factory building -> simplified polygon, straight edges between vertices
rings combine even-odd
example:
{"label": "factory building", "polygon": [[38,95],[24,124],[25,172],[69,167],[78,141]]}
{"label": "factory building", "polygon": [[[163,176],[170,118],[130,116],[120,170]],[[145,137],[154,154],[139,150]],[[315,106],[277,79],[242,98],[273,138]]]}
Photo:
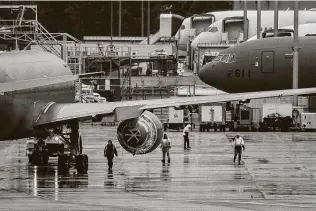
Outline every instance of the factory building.
{"label": "factory building", "polygon": [[[81,41],[66,33],[50,33],[36,20],[20,22],[34,31],[11,31],[4,28],[0,29],[0,36],[4,41],[9,36],[25,37],[23,42],[15,43],[13,38],[8,44],[1,43],[4,49],[9,49],[8,45],[22,49],[35,49],[49,51],[60,57],[67,63],[74,74],[92,74],[81,78],[80,83],[93,86],[93,91],[98,92],[110,101],[119,100],[145,100],[161,98],[219,94],[221,91],[208,86],[202,82],[196,74],[203,65],[213,59],[221,51],[239,42],[241,38],[235,43],[228,41],[228,36],[222,35],[220,45],[198,44],[198,50],[189,49],[190,56],[189,61],[183,60],[179,54],[178,43],[181,33],[177,34],[185,17],[174,14],[160,14],[160,29],[149,37],[85,36]],[[168,124],[182,125],[191,122],[202,130],[214,128],[218,125],[233,126],[235,122],[247,128],[252,127],[263,120],[263,104],[289,104],[293,101],[291,97],[254,100],[250,102],[232,102],[233,107],[228,103],[205,105],[197,108],[187,107],[175,110],[161,109],[153,112],[169,127],[175,127]],[[308,97],[300,97],[298,109],[302,112],[312,108],[313,104]],[[25,10],[30,9],[37,12],[36,7],[31,5],[21,7],[9,5],[11,6],[2,6],[2,9],[17,10]],[[202,17],[193,16],[197,20],[202,20],[199,25],[207,27],[209,17],[204,20]],[[175,120],[171,115],[178,112],[182,118]],[[234,10],[241,6],[238,1],[234,1]],[[263,3],[262,9],[269,8],[271,4]],[[239,22],[228,19],[226,25]],[[283,8],[286,4],[279,1],[279,7]],[[189,70],[186,65],[191,64],[193,70]],[[201,28],[193,32],[204,32]],[[249,10],[253,4],[249,2]],[[199,24],[190,24],[195,27]],[[277,111],[278,105],[273,110]]]}

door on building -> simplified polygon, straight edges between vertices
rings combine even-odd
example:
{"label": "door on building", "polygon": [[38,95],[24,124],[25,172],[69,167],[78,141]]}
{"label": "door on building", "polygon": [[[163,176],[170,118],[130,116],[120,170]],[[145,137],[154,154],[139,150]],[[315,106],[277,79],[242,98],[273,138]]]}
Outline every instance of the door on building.
{"label": "door on building", "polygon": [[263,51],[261,54],[261,71],[264,73],[273,73],[274,71],[274,51]]}

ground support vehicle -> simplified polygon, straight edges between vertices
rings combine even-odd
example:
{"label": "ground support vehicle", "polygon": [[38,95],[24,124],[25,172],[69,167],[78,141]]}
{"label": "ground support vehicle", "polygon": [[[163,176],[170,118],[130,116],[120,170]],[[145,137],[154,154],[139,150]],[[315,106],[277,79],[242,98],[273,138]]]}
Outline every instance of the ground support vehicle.
{"label": "ground support vehicle", "polygon": [[30,163],[37,166],[42,165],[47,165],[49,157],[58,157],[58,169],[59,173],[64,173],[68,172],[70,168],[76,168],[79,174],[86,174],[88,170],[88,156],[82,153],[82,139],[81,134],[78,133],[78,120],[71,123],[73,124],[68,125],[66,130],[60,129],[53,132],[50,131],[48,136],[44,139],[45,141],[45,146],[40,148],[37,144],[38,137],[32,138],[27,141],[27,145],[26,154],[28,156]]}

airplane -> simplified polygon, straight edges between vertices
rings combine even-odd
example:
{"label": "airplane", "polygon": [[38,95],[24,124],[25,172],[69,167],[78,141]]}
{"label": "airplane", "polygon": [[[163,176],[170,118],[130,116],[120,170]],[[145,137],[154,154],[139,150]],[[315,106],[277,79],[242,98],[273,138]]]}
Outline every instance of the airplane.
{"label": "airplane", "polygon": [[[199,72],[199,76],[202,81],[208,84],[212,84],[213,87],[230,93],[252,91],[250,92],[269,90],[288,89],[292,87],[292,78],[293,66],[292,62],[293,52],[293,37],[270,37],[272,38],[254,40],[245,42],[226,49],[222,52],[210,62],[203,66]],[[309,36],[299,37],[299,69],[298,84],[299,88],[306,88],[315,86],[316,77],[315,68],[315,62],[316,58],[315,53],[316,41],[316,37]]]}
{"label": "airplane", "polygon": [[[82,139],[79,133],[79,119],[100,115],[114,116],[116,121],[120,122],[117,128],[117,137],[120,144],[126,151],[135,155],[148,153],[156,149],[162,140],[163,128],[161,121],[151,111],[156,108],[172,107],[217,102],[223,102],[270,97],[316,93],[316,88],[302,89],[295,89],[271,91],[228,94],[221,94],[212,96],[183,97],[151,100],[126,101],[102,103],[74,103],[75,97],[75,77],[69,67],[62,59],[48,52],[35,50],[28,50],[24,51],[14,51],[0,54],[0,119],[1,125],[0,140],[11,140],[32,137],[46,137],[53,134],[59,135],[65,127],[70,135],[69,141],[70,155],[62,154],[58,156],[58,168],[69,168],[69,163],[73,163],[79,173],[86,173],[88,169],[88,156],[82,153]],[[221,84],[231,79],[223,78]],[[237,90],[239,86],[232,85]],[[40,81],[39,85],[33,82]],[[213,81],[208,84],[213,86]],[[253,87],[258,85],[252,83]],[[266,78],[261,78],[264,82]],[[18,85],[16,90],[14,85]]]}
{"label": "airplane", "polygon": [[[206,30],[195,37],[191,44],[191,49],[196,49],[199,44],[210,44],[233,43],[237,43],[242,42],[244,37],[243,30],[243,14],[236,16],[232,15],[224,18],[211,24]],[[294,24],[294,11],[279,11],[279,27],[289,26]],[[256,35],[257,25],[257,13],[253,11],[249,11],[247,14],[248,24],[248,38]],[[266,28],[268,29],[274,26],[274,11],[262,11],[261,18],[261,25],[262,31]],[[303,11],[299,11],[299,24],[314,23],[316,22],[316,11],[311,11],[305,10]]]}
{"label": "airplane", "polygon": [[[308,23],[306,24],[299,24],[298,27],[298,36],[315,36],[316,34],[316,23]],[[287,26],[279,28],[278,31],[278,36],[281,37],[285,37],[285,36],[289,37],[293,37],[294,35],[294,25],[290,25],[292,26]],[[263,38],[267,38],[274,37],[274,29],[271,28],[261,33],[262,34],[261,37]],[[257,38],[257,36],[255,35],[247,40],[247,41],[256,40]]]}
{"label": "airplane", "polygon": [[211,12],[203,14],[197,14],[190,17],[184,19],[180,27],[175,36],[176,37],[178,37],[178,49],[184,51],[186,51],[188,42],[191,38],[196,36],[205,30],[208,26],[216,21],[229,16],[234,15],[241,14],[242,11],[219,11],[217,12]]}

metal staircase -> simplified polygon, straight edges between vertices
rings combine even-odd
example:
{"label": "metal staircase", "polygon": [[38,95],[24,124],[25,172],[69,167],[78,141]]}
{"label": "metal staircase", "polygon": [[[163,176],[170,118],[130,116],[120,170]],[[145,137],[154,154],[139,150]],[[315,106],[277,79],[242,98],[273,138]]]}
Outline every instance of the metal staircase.
{"label": "metal staircase", "polygon": [[48,51],[52,53],[61,58],[62,56],[62,49],[61,44],[57,44],[60,42],[58,41],[57,41],[55,37],[46,30],[43,25],[41,25],[38,21],[37,23],[37,27],[38,33],[37,40],[37,44],[43,48],[43,49]]}
{"label": "metal staircase", "polygon": [[128,95],[133,93],[131,92],[134,91],[129,89],[132,89],[129,78],[130,76],[130,74],[131,68],[128,68],[127,72],[124,74],[122,83],[121,84],[121,96],[130,96]]}
{"label": "metal staircase", "polygon": [[13,49],[19,49],[18,41],[24,44],[28,43],[27,45],[23,45],[22,49],[26,50],[30,48],[35,44],[44,50],[48,51],[65,60],[66,63],[67,59],[66,50],[67,45],[71,46],[76,44],[80,44],[80,41],[72,36],[66,33],[52,33],[48,32],[42,24],[40,24],[38,20],[37,7],[36,5],[0,5],[0,14],[7,14],[11,14],[9,15],[16,18],[14,19],[12,18],[8,19],[4,18],[0,19],[0,39],[6,40],[10,40],[15,41],[16,45]]}

